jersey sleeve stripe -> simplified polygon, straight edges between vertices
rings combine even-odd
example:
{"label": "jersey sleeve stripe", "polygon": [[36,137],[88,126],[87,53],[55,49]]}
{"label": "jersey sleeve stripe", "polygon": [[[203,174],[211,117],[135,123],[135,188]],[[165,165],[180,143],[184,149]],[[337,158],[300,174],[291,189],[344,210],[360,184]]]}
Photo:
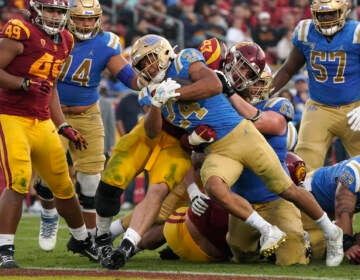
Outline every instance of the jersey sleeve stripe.
{"label": "jersey sleeve stripe", "polygon": [[13,19],[9,21],[14,25],[18,25],[17,26],[21,27],[21,28],[26,34],[27,38],[31,37],[30,36],[30,31],[23,22],[18,19]]}
{"label": "jersey sleeve stripe", "polygon": [[117,49],[117,48],[119,45],[120,44],[119,37],[113,33],[108,33],[110,34],[110,38],[108,43],[107,46],[113,49]]}
{"label": "jersey sleeve stripe", "polygon": [[353,43],[355,44],[359,44],[360,42],[360,23],[358,24],[357,25],[354,32]]}
{"label": "jersey sleeve stripe", "polygon": [[360,163],[358,161],[352,160],[346,165],[353,170],[355,177],[355,192],[359,192],[360,186]]}
{"label": "jersey sleeve stripe", "polygon": [[308,33],[309,33],[309,29],[311,21],[309,20],[303,20],[300,24],[298,35],[298,40],[303,42],[307,41]]}

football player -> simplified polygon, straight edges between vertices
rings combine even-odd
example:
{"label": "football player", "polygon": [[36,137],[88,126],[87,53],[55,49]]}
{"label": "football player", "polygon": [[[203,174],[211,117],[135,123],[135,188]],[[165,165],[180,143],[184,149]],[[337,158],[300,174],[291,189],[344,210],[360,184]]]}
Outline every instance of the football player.
{"label": "football player", "polygon": [[[287,234],[287,239],[284,245],[279,248],[275,253],[276,265],[308,264],[310,260],[306,250],[306,244],[304,238],[304,231],[302,225],[300,211],[290,202],[269,191],[261,180],[259,176],[249,169],[245,168],[240,177],[232,187],[231,190],[248,200],[261,216],[272,224],[276,225]],[[271,70],[267,64],[260,78],[255,83],[239,93],[246,101],[262,112],[261,116],[258,121],[254,122],[255,126],[264,136],[267,141],[274,150],[280,160],[283,169],[287,170],[285,162],[287,151],[287,140],[288,128],[287,124],[294,116],[294,108],[290,101],[284,98],[275,97],[269,99],[269,95],[272,85],[272,75]],[[233,215],[230,215],[229,222],[229,232],[227,236],[227,240],[233,254],[233,260],[239,263],[255,261],[257,256],[260,233],[256,230]],[[245,106],[238,106],[240,112]],[[244,52],[246,60],[249,53]]]}
{"label": "football player", "polygon": [[68,0],[30,0],[29,5],[29,17],[20,15],[10,19],[4,26],[0,34],[0,135],[0,157],[1,189],[5,188],[0,199],[0,268],[13,268],[18,266],[14,258],[14,239],[17,227],[21,216],[23,199],[28,190],[33,168],[45,181],[54,195],[59,213],[64,218],[68,225],[71,233],[71,238],[67,244],[67,248],[75,253],[79,253],[88,257],[93,260],[97,260],[96,252],[92,247],[91,239],[87,232],[72,182],[69,176],[64,151],[58,134],[64,135],[79,150],[86,148],[87,144],[82,134],[65,123],[59,102],[56,86],[56,80],[62,64],[71,52],[74,43],[73,38],[69,32],[64,30],[69,6]]}
{"label": "football player", "polygon": [[[219,90],[204,85],[207,91],[197,90],[198,85],[204,83],[197,78],[205,72],[203,55],[194,49],[186,49],[180,52],[166,72],[162,73],[162,61],[159,61],[156,46],[157,42],[152,34],[141,38],[134,44],[132,55],[132,63],[135,68],[150,80],[162,77],[162,82],[155,87],[150,109],[145,118],[145,131],[149,138],[156,138],[161,132],[161,128],[164,123],[170,123],[175,126],[184,129],[190,134],[194,132],[199,125],[204,124],[208,125],[216,131],[218,137],[205,148],[206,157],[201,170],[201,175],[206,191],[210,196],[219,200],[223,207],[231,213],[257,228],[263,236],[260,252],[266,254],[272,253],[285,237],[285,233],[265,221],[251,206],[245,199],[229,190],[229,186],[235,182],[242,172],[244,165],[250,168],[260,175],[270,190],[292,201],[316,219],[326,233],[332,252],[336,255],[327,260],[327,265],[332,266],[339,265],[343,258],[342,245],[342,230],[332,223],[317,203],[310,193],[296,187],[283,169],[276,155],[265,139],[252,124],[261,117],[261,110],[255,110],[256,114],[247,120],[238,114],[225,97]],[[232,87],[236,90],[244,89],[249,84],[245,81],[250,78],[255,83],[259,78],[265,64],[265,57],[263,52],[256,49],[249,49],[255,57],[262,56],[264,61],[262,68],[244,59],[243,54],[233,45],[232,59],[227,61],[224,68],[231,76]],[[141,238],[141,234],[136,232],[144,229],[147,224],[143,223],[150,218],[145,212],[150,208],[135,207],[139,214],[131,220],[130,227],[126,232],[120,246],[112,254],[111,259],[116,268],[123,266]],[[171,78],[189,79],[194,82],[190,85],[177,88]],[[158,41],[166,40],[160,37]]]}
{"label": "football player", "polygon": [[[76,190],[88,231],[95,237],[96,223],[96,213],[94,203],[95,193],[100,180],[100,173],[103,169],[105,161],[104,148],[104,128],[100,112],[98,87],[102,76],[102,72],[106,67],[113,76],[117,78],[130,88],[138,90],[142,85],[129,63],[123,56],[118,36],[113,33],[102,31],[102,9],[98,0],[75,0],[69,12],[69,17],[67,25],[68,29],[73,35],[75,39],[75,45],[69,56],[64,62],[57,86],[62,110],[66,121],[61,127],[75,126],[89,142],[88,149],[80,151],[69,141],[63,141],[64,148],[70,152],[76,174]],[[55,211],[47,203],[42,214],[39,241],[40,247],[44,250],[51,250],[55,247],[56,239],[56,234],[47,234],[55,224],[51,222],[56,218],[51,214]],[[42,185],[38,185],[38,194],[48,200],[51,199],[51,193],[43,189]]]}
{"label": "football player", "polygon": [[341,139],[346,150],[350,156],[360,155],[360,78],[359,74],[360,66],[358,62],[360,57],[360,39],[358,31],[360,27],[360,23],[356,21],[346,20],[349,10],[347,0],[314,0],[311,5],[312,19],[303,20],[298,23],[292,39],[294,46],[286,61],[280,68],[274,77],[272,94],[278,92],[291,78],[298,70],[306,64],[308,74],[310,95],[303,112],[299,133],[299,137],[295,152],[303,158],[307,164],[308,172],[323,166],[325,157],[335,135]]}
{"label": "football player", "polygon": [[[112,269],[116,269],[124,265],[125,259],[118,255],[119,251],[111,252],[110,226],[112,218],[119,212],[120,206],[119,197],[132,179],[145,169],[149,174],[149,186],[144,199],[135,207],[129,227],[125,233],[125,241],[123,245],[126,251],[126,258],[132,254],[134,248],[133,244],[137,244],[143,234],[154,222],[159,212],[162,202],[170,190],[181,183],[183,178],[191,166],[190,153],[181,147],[180,138],[185,132],[184,128],[173,126],[169,123],[157,122],[160,126],[161,133],[155,137],[146,136],[144,120],[141,120],[133,130],[118,141],[103,173],[95,197],[95,203],[97,215],[97,236],[95,240],[99,248],[102,266]],[[141,76],[155,87],[157,83],[162,81],[170,71],[176,73],[179,66],[179,71],[189,79],[190,74],[196,82],[182,87],[186,90],[193,90],[200,93],[208,92],[214,94],[221,90],[221,83],[214,72],[201,63],[190,69],[189,65],[193,60],[192,50],[182,50],[179,55],[175,54],[173,49],[168,41],[158,35],[149,35],[140,39],[132,46],[131,55],[134,68],[138,70],[142,65],[142,58],[156,49],[155,65],[157,69],[146,71],[138,71]],[[166,90],[171,92],[181,86],[173,81],[166,84]],[[161,101],[157,101],[159,107]]]}
{"label": "football player", "polygon": [[[356,156],[340,162],[332,166],[322,167],[307,174],[304,180],[299,181],[299,177],[303,178],[306,172],[303,171],[305,164],[301,157],[295,154],[291,154],[287,159],[287,165],[294,182],[299,182],[299,186],[303,187],[312,193],[321,206],[328,214],[330,218],[335,220],[337,224],[343,229],[344,234],[343,241],[344,251],[347,258],[355,263],[360,263],[359,255],[360,253],[360,244],[353,232],[352,222],[354,213],[359,212],[360,160],[360,156]],[[326,248],[324,237],[319,227],[310,220],[303,212],[302,217],[305,230],[310,234],[313,257],[316,259],[323,258]]]}

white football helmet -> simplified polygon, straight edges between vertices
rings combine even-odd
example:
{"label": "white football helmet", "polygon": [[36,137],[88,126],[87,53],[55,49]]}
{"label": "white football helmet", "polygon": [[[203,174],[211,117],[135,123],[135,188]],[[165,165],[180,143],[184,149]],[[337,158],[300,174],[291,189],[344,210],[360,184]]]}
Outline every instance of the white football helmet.
{"label": "white football helmet", "polygon": [[[30,14],[30,18],[34,24],[35,24],[40,28],[50,35],[54,35],[58,33],[64,29],[66,25],[67,18],[67,14],[69,9],[69,4],[68,0],[30,0],[29,2]],[[45,17],[43,13],[44,8],[55,8],[60,10],[63,15],[59,18],[54,19],[50,17]]]}
{"label": "white football helmet", "polygon": [[[87,40],[92,38],[96,36],[102,29],[102,9],[98,0],[74,0],[72,7],[70,9],[70,14],[68,24],[68,28],[71,33],[78,39],[84,41],[82,40]],[[73,18],[95,18],[96,20],[94,25],[90,27],[83,28],[75,24]]]}
{"label": "white football helmet", "polygon": [[[166,71],[170,65],[171,61],[175,58],[175,54],[173,49],[168,41],[164,38],[160,36],[151,34],[140,37],[133,45],[131,49],[131,60],[133,68],[143,77],[149,82],[158,83],[164,80],[166,73]],[[149,68],[155,66],[158,70],[155,76],[149,72]],[[145,66],[144,62],[148,63]]]}
{"label": "white football helmet", "polygon": [[327,36],[331,36],[340,31],[344,26],[347,16],[349,12],[347,0],[313,0],[311,6],[312,18],[315,25],[316,30],[323,35]]}

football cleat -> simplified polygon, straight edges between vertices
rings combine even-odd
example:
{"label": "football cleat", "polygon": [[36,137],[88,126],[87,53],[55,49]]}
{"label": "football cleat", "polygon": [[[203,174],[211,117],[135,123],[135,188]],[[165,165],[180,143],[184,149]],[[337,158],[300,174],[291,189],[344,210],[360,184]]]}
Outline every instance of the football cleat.
{"label": "football cleat", "polygon": [[134,255],[135,250],[135,246],[127,239],[123,239],[121,243],[117,249],[111,252],[109,256],[109,260],[107,264],[106,268],[111,269],[118,269],[124,266],[127,261],[130,257]]}
{"label": "football cleat", "polygon": [[112,245],[112,237],[110,233],[106,233],[98,237],[97,235],[95,238],[95,244],[98,256],[100,263],[103,267],[108,267],[111,265],[111,261],[110,257],[113,250]]}
{"label": "football cleat", "polygon": [[326,264],[327,266],[331,266],[331,267],[340,265],[342,261],[344,256],[343,245],[343,233],[342,229],[337,226],[336,227],[336,232],[337,230],[335,237],[331,238],[330,237],[327,241]]}
{"label": "football cleat", "polygon": [[58,228],[59,224],[59,215],[55,215],[54,217],[45,217],[42,212],[41,215],[40,225],[39,240],[39,245],[42,250],[46,251],[50,251],[54,249],[56,245]]}
{"label": "football cleat", "polygon": [[4,246],[0,246],[0,269],[4,269],[17,268],[19,267],[15,261],[14,256],[15,249],[14,245],[2,245]]}
{"label": "football cleat", "polygon": [[87,238],[84,240],[77,240],[72,235],[69,241],[68,240],[67,246],[68,250],[73,252],[74,254],[77,253],[84,256],[88,257],[90,261],[98,261],[98,255],[97,250],[94,244],[92,243],[90,233]]}
{"label": "football cleat", "polygon": [[286,235],[287,234],[282,231],[276,226],[272,225],[265,234],[262,234],[260,238],[260,254],[265,257],[268,257],[272,255],[286,240]]}

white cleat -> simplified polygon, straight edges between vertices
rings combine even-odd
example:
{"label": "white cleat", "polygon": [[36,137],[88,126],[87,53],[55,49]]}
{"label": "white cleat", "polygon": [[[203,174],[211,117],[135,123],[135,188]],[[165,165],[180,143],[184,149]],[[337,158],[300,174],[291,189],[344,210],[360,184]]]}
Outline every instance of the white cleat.
{"label": "white cleat", "polygon": [[50,218],[48,217],[44,217],[42,213],[41,216],[40,230],[39,237],[39,245],[42,250],[46,251],[50,251],[54,249],[56,245],[58,228],[59,224],[59,215]]}
{"label": "white cleat", "polygon": [[329,238],[327,242],[326,265],[331,267],[338,266],[340,265],[342,261],[344,256],[343,245],[343,233],[342,229],[337,226],[337,232],[335,237],[331,239]]}
{"label": "white cleat", "polygon": [[286,233],[282,231],[276,226],[272,225],[265,234],[261,235],[260,240],[260,254],[265,257],[271,256],[286,240]]}

